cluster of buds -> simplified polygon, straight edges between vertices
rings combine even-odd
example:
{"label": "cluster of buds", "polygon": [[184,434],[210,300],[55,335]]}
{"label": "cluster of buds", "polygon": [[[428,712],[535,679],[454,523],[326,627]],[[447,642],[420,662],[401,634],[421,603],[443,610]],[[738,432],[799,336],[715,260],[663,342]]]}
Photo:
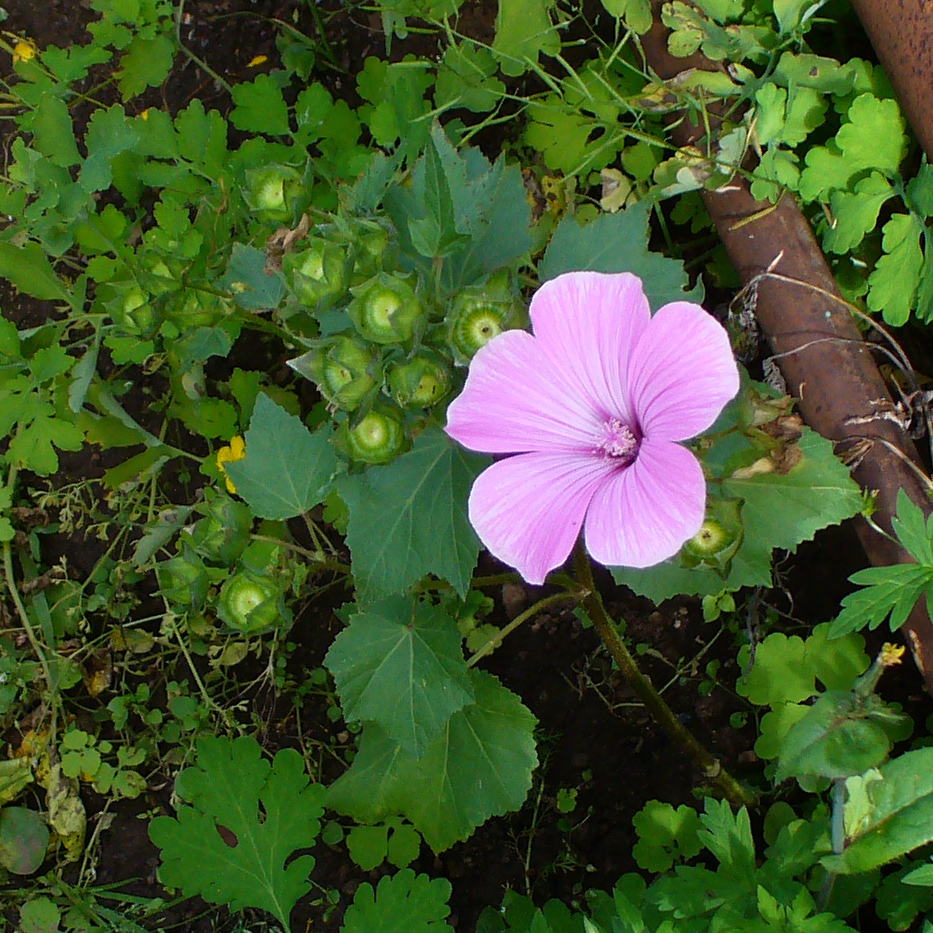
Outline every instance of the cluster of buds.
{"label": "cluster of buds", "polygon": [[284,599],[293,578],[280,546],[266,541],[251,541],[252,514],[245,504],[220,491],[209,490],[205,501],[199,507],[200,517],[182,532],[178,554],[156,565],[161,593],[178,613],[198,613],[208,604],[213,587],[220,586],[215,605],[217,615],[230,629],[247,634],[255,634],[289,624],[293,617]]}
{"label": "cluster of buds", "polygon": [[[449,297],[438,295],[434,276],[424,269],[410,271],[394,228],[385,220],[338,215],[310,230],[307,216],[277,236],[286,244],[279,264],[289,295],[277,314],[290,331],[309,348],[288,363],[297,372],[315,383],[338,424],[338,447],[349,460],[365,464],[387,464],[407,448],[413,435],[431,416],[431,412],[450,397],[457,385],[457,367],[465,367],[476,352],[499,332],[526,324],[526,314],[515,296],[508,272],[502,271]],[[282,171],[280,166],[256,171],[244,196],[260,220],[276,209],[276,218],[284,218],[298,202],[294,187],[299,178],[297,170]]]}

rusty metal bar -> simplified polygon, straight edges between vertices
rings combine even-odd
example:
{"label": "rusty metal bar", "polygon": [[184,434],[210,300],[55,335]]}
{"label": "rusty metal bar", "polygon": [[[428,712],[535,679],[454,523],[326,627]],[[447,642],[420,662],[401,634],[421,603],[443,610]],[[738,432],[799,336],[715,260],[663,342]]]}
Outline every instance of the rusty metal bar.
{"label": "rusty metal bar", "polygon": [[[775,205],[753,199],[747,182],[737,175],[725,188],[704,194],[705,203],[734,265],[745,284],[760,276],[756,308],[758,321],[779,360],[782,373],[805,421],[822,436],[844,443],[867,438],[871,444],[853,474],[861,486],[875,492],[878,510],[873,519],[889,531],[898,491],[903,488],[928,515],[933,509],[929,495],[911,464],[920,465],[913,442],[893,422],[878,420],[854,427],[850,419],[877,415],[879,398],[890,400],[888,388],[849,310],[832,296],[839,296],[835,281],[808,224],[791,195],[786,195]],[[722,67],[696,54],[689,59],[673,58],[667,51],[667,33],[658,16],[663,0],[651,0],[656,24],[642,40],[647,65],[665,81],[690,68],[714,70]],[[933,694],[933,626],[921,602],[903,627],[928,690]],[[857,532],[870,561],[878,567],[911,560],[908,554],[857,518]],[[670,131],[677,146],[704,146],[703,127],[693,126],[682,114]],[[770,269],[780,277],[765,275]]]}
{"label": "rusty metal bar", "polygon": [[852,4],[860,19],[882,65],[891,81],[903,110],[928,158],[933,160],[933,4],[928,0],[852,0]]}

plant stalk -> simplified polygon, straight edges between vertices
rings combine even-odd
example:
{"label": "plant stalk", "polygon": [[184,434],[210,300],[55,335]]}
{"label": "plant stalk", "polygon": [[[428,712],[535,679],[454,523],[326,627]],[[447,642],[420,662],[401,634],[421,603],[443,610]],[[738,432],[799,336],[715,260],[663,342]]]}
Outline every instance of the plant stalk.
{"label": "plant stalk", "polygon": [[581,542],[577,547],[575,561],[577,579],[582,589],[579,598],[623,676],[654,719],[689,756],[700,770],[733,806],[755,807],[758,799],[749,789],[742,786],[678,719],[648,678],[642,673],[608,613],[594,582],[590,560]]}

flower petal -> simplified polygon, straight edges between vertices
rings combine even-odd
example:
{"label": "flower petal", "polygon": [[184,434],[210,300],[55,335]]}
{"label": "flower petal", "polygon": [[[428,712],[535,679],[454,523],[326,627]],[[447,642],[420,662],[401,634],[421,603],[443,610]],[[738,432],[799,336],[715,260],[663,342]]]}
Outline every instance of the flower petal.
{"label": "flower petal", "polygon": [[630,467],[619,471],[597,489],[591,501],[585,520],[586,547],[594,559],[605,565],[643,568],[652,566],[676,554],[684,542],[699,531],[705,515],[706,484],[700,464],[691,452],[678,444],[646,437],[642,442],[637,457]]}
{"label": "flower petal", "polygon": [[631,352],[652,318],[641,280],[630,273],[608,274],[593,272],[573,272],[561,275],[543,284],[531,300],[530,311],[535,337],[561,368],[565,382],[572,379],[586,398],[603,414],[620,418],[630,425],[632,416],[626,394],[626,376]]}
{"label": "flower petal", "polygon": [[678,441],[694,437],[712,425],[726,403],[737,394],[740,383],[738,370],[725,329],[698,305],[685,302],[673,302],[658,310],[633,352],[628,375],[628,393],[643,433],[655,438]]}
{"label": "flower petal", "polygon": [[523,331],[514,330],[500,334],[479,350],[472,361],[464,389],[448,408],[446,432],[469,449],[489,453],[514,453],[541,450],[591,452],[600,434],[601,418],[567,382],[565,376],[541,349],[535,337]]}
{"label": "flower petal", "polygon": [[549,571],[561,565],[568,557],[578,537],[587,507],[597,488],[608,479],[607,460],[586,455],[530,453],[511,457],[495,463],[480,475],[473,485],[469,501],[470,521],[484,545],[495,556],[518,571],[527,582],[537,585],[543,583]]}

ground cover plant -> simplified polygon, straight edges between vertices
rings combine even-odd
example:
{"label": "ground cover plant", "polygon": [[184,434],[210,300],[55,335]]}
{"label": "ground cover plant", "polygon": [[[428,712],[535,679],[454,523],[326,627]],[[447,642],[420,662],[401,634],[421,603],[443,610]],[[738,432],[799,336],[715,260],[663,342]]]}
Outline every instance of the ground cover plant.
{"label": "ground cover plant", "polygon": [[[904,494],[893,531],[916,563],[855,573],[843,604],[808,619],[791,602],[785,561],[823,530],[873,510],[827,439],[803,425],[754,332],[754,286],[743,289],[712,231],[699,194],[746,175],[765,207],[787,192],[803,204],[854,313],[924,335],[932,291],[926,239],[933,179],[846,4],[829,0],[702,0],[662,5],[672,55],[703,54],[729,67],[660,83],[639,50],[653,16],[646,0],[602,0],[594,6],[511,0],[477,10],[453,0],[342,4],[201,5],[165,0],[90,0],[84,29],[60,43],[8,1],[2,47],[5,162],[0,184],[0,273],[5,283],[0,352],[2,610],[0,617],[0,843],[5,919],[21,931],[302,929],[578,933],[643,931],[933,929],[930,709],[893,633],[933,587],[933,522]],[[707,151],[673,146],[666,121],[675,111],[707,123],[715,107],[717,132]],[[565,750],[593,706],[601,712],[584,753]],[[840,30],[865,54],[857,58],[835,45]]]}

